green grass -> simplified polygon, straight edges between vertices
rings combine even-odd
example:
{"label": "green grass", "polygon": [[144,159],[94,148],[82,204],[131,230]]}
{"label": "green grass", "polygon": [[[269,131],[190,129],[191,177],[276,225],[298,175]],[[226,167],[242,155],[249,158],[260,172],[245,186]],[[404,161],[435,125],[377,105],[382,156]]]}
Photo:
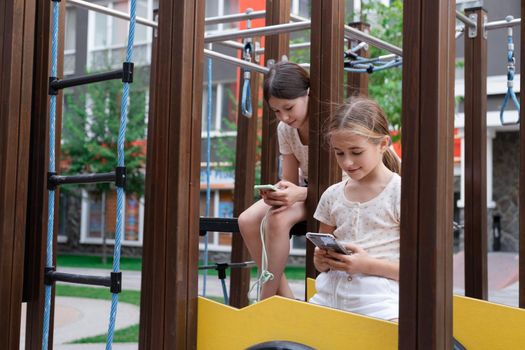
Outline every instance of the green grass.
{"label": "green grass", "polygon": [[[68,255],[57,255],[57,266],[70,267],[89,268],[112,269],[113,257],[107,257],[107,263],[103,265],[102,258],[98,256]],[[120,263],[120,269],[123,270],[141,271],[142,267],[142,258],[134,258],[122,257]]]}
{"label": "green grass", "polygon": [[[64,296],[84,298],[98,299],[107,300],[111,300],[112,296],[107,288],[100,288],[77,286],[57,284],[56,287],[56,296]],[[140,305],[140,292],[132,290],[123,290],[119,296],[119,301],[131,304],[138,306]]]}
{"label": "green grass", "polygon": [[[116,343],[134,343],[138,342],[139,329],[139,325],[135,324],[126,328],[114,331],[113,342]],[[95,343],[106,343],[107,334],[102,334],[100,335],[83,338],[76,340],[72,343],[76,344]]]}

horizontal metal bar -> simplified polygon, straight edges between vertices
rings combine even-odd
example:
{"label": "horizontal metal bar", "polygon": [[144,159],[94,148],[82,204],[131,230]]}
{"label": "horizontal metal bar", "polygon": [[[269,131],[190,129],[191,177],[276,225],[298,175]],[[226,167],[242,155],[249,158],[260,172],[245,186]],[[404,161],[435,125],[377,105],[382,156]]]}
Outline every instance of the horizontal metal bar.
{"label": "horizontal metal bar", "polygon": [[50,82],[50,90],[58,90],[70,87],[83,85],[93,83],[111,80],[118,79],[122,79],[123,75],[123,68],[118,70],[112,71],[87,75],[60,80],[55,80]]}
{"label": "horizontal metal bar", "polygon": [[458,10],[456,10],[456,18],[470,27],[475,28],[477,25],[477,23],[465,15],[465,14]]}
{"label": "horizontal metal bar", "polygon": [[47,271],[46,274],[47,279],[55,282],[58,281],[64,282],[81,284],[88,285],[95,285],[100,286],[111,287],[112,285],[111,276],[105,276],[83,275],[75,274],[53,271]]}
{"label": "horizontal metal bar", "polygon": [[[98,5],[84,1],[80,0],[67,0],[67,4],[73,4],[90,10],[108,15],[125,20],[129,21],[130,19],[129,14],[111,9],[107,8],[108,7]],[[154,28],[158,28],[158,24],[154,21],[153,21],[139,17],[136,17],[136,22],[143,25]]]}
{"label": "horizontal metal bar", "polygon": [[206,49],[204,49],[204,55],[210,58],[218,59],[224,62],[230,63],[252,71],[256,71],[265,74],[269,72],[268,68],[234,57]]}
{"label": "horizontal metal bar", "polygon": [[281,24],[257,28],[248,29],[242,30],[235,30],[221,33],[206,35],[204,39],[204,43],[237,39],[262,35],[271,35],[288,32],[291,32],[309,29],[310,27],[310,21],[301,22]]}
{"label": "horizontal metal bar", "polygon": [[[228,41],[213,43],[215,44],[219,44],[225,46],[231,47],[237,49],[243,50],[245,46],[241,43],[236,41],[230,40],[226,40]],[[308,48],[312,45],[309,41],[304,43],[290,44],[289,49],[292,50]],[[263,54],[265,49],[263,48],[259,48],[255,50],[256,55],[257,54]]]}
{"label": "horizontal metal bar", "polygon": [[302,17],[297,15],[291,14],[290,16],[290,20],[293,22],[305,22],[310,21],[310,19]]}
{"label": "horizontal metal bar", "polygon": [[200,217],[200,222],[199,227],[200,235],[204,235],[208,232],[239,232],[239,228],[237,218],[222,218],[204,217]]}
{"label": "horizontal metal bar", "polygon": [[485,30],[489,30],[512,27],[521,25],[521,18],[517,18],[510,21],[503,20],[488,22],[485,26]]}
{"label": "horizontal metal bar", "polygon": [[355,39],[366,42],[378,48],[386,50],[399,56],[402,56],[402,49],[396,46],[377,38],[358,30],[347,25],[343,28],[345,29],[345,37],[351,39]]}
{"label": "horizontal metal bar", "polygon": [[84,174],[76,175],[70,175],[66,176],[60,175],[50,175],[48,182],[52,185],[75,184],[98,183],[102,183],[113,182],[116,180],[116,176],[115,172],[111,172],[107,173]]}
{"label": "horizontal metal bar", "polygon": [[[245,13],[241,13],[214,17],[209,17],[205,19],[205,24],[209,25],[221,23],[234,22],[252,19],[265,18],[265,11],[255,11],[249,14]],[[99,5],[80,0],[68,0],[68,4],[70,3],[80,7],[88,9],[93,11],[129,21],[130,19],[130,15],[124,12],[118,11]],[[159,23],[140,17],[136,17],[136,22],[143,25],[153,28],[157,28]]]}
{"label": "horizontal metal bar", "polygon": [[237,22],[247,20],[263,18],[265,17],[265,11],[263,10],[261,11],[255,11],[248,13],[239,13],[220,16],[211,17],[205,18],[205,24],[210,25],[222,23]]}

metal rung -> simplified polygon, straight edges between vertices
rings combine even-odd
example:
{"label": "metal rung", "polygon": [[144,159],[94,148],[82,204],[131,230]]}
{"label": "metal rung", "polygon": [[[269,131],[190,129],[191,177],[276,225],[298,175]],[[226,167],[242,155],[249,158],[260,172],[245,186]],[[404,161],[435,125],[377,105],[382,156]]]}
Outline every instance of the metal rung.
{"label": "metal rung", "polygon": [[[199,235],[202,236],[206,235],[207,232],[240,232],[237,218],[221,218],[201,217],[200,222]],[[307,222],[303,221],[296,224],[291,228],[290,232],[290,236],[304,236],[307,231]]]}
{"label": "metal rung", "polygon": [[71,175],[65,176],[61,175],[57,175],[53,173],[48,173],[48,189],[53,190],[59,185],[70,184],[102,183],[115,182],[116,180],[116,172],[110,172],[108,173],[99,173],[89,174]]}
{"label": "metal rung", "polygon": [[200,235],[203,236],[208,232],[239,232],[239,228],[237,218],[218,218],[200,217]]}
{"label": "metal rung", "polygon": [[65,88],[83,85],[93,83],[117,79],[122,79],[123,82],[127,82],[129,83],[133,81],[133,62],[124,62],[122,69],[106,72],[93,74],[66,79],[60,80],[55,77],[51,77],[49,83],[49,95],[56,95],[58,91]]}
{"label": "metal rung", "polygon": [[46,268],[45,275],[45,282],[47,285],[51,285],[55,282],[59,281],[61,282],[74,283],[86,285],[101,286],[109,287],[112,293],[121,293],[121,272],[111,272],[110,276],[105,276],[83,275],[60,272],[55,271],[54,268]]}

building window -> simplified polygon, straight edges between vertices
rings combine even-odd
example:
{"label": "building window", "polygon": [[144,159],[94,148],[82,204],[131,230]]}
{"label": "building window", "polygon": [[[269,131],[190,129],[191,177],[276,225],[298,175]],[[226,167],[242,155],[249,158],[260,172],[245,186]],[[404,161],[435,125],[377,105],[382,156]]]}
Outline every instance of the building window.
{"label": "building window", "polygon": [[77,24],[76,17],[76,8],[69,6],[66,9],[65,21],[64,46],[64,75],[69,75],[74,73],[75,69],[76,38],[76,28]]}
{"label": "building window", "polygon": [[[116,191],[107,192],[104,209],[101,193],[82,190],[81,236],[81,243],[101,244],[103,239],[102,234],[102,226],[105,226],[105,233],[108,245],[114,243],[116,223]],[[122,238],[122,244],[127,245],[142,245],[143,237],[144,199],[128,194],[126,197],[126,202],[124,222],[124,230]]]}
{"label": "building window", "polygon": [[[230,83],[214,82],[216,83],[212,83],[212,101],[211,105],[212,111],[211,122],[212,120],[211,131],[221,132],[235,130],[235,124],[237,109],[236,82]],[[205,137],[205,133],[207,129],[208,119],[208,93],[207,84],[203,84],[202,114],[202,125],[203,137]]]}
{"label": "building window", "polygon": [[[129,21],[117,18],[96,12],[90,11],[89,15],[88,30],[88,66],[91,71],[96,71],[106,69],[109,67],[119,67],[125,59],[127,48]],[[151,47],[152,29],[143,25],[137,23],[136,26],[133,56],[133,60],[136,66],[149,65],[151,61]],[[136,15],[139,17],[152,20],[153,0],[138,0]],[[113,9],[120,12],[129,13],[129,2],[126,0],[116,0],[112,1],[100,1],[96,4]]]}

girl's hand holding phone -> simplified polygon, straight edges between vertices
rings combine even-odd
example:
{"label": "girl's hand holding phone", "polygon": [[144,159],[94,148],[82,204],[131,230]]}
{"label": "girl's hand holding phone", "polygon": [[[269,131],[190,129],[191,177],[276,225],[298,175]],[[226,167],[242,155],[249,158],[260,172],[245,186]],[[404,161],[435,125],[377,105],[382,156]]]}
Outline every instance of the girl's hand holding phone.
{"label": "girl's hand holding phone", "polygon": [[291,182],[284,180],[282,180],[275,185],[279,188],[279,190],[271,193],[266,194],[265,202],[269,205],[276,207],[280,208],[274,210],[283,210],[297,202],[305,200],[307,195],[307,188],[298,186]]}
{"label": "girl's hand holding phone", "polygon": [[330,269],[336,270],[343,271],[350,275],[356,274],[358,273],[369,274],[370,258],[368,254],[364,249],[357,245],[350,243],[345,243],[344,246],[348,249],[346,250],[352,251],[352,255],[346,255],[327,250],[326,254],[331,260],[329,261]]}

